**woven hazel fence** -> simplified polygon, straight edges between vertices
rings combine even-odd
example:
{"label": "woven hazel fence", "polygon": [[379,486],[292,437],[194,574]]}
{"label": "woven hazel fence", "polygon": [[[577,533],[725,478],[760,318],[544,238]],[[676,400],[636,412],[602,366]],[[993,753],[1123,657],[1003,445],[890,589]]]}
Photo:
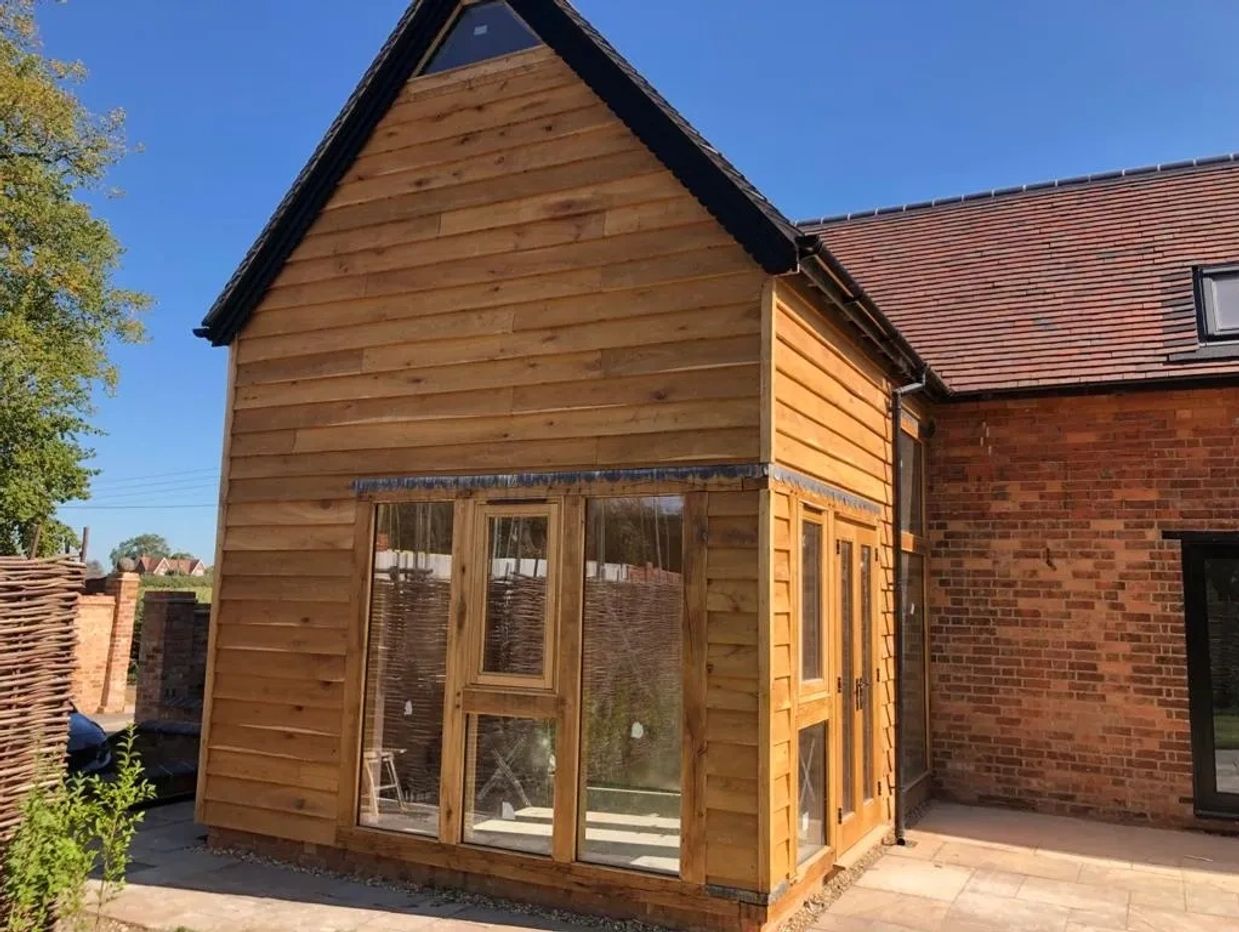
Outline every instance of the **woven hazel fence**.
{"label": "woven hazel fence", "polygon": [[68,559],[34,560],[0,557],[0,851],[15,829],[23,800],[44,762],[57,766],[65,754],[76,638],[75,618],[84,575],[83,564]]}

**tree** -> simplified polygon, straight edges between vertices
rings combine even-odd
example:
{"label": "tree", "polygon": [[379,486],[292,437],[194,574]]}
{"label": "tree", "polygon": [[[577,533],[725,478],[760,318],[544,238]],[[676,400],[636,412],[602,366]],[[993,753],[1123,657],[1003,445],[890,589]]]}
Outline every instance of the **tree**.
{"label": "tree", "polygon": [[139,342],[144,334],[138,315],[150,303],[144,295],[115,286],[122,250],[108,227],[81,197],[102,187],[108,169],[126,153],[122,111],[97,116],[84,108],[73,90],[86,76],[82,64],[45,58],[34,19],[34,0],[0,0],[0,554],[41,555],[62,550],[74,539],[71,531],[53,517],[56,504],[86,496],[93,471],[85,464],[92,454],[82,441],[93,432],[91,394],[96,387],[114,391],[118,375],[107,354],[110,341]]}
{"label": "tree", "polygon": [[167,541],[163,536],[153,533],[143,533],[119,543],[116,548],[111,551],[110,558],[113,566],[118,565],[121,560],[125,558],[137,559],[142,556],[168,557],[170,553],[170,548]]}

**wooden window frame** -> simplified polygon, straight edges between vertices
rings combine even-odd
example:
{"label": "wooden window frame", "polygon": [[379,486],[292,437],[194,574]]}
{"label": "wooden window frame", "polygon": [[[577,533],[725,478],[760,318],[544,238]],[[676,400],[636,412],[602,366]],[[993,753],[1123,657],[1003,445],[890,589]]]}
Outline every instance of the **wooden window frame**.
{"label": "wooden window frame", "polygon": [[[836,701],[832,661],[836,659],[831,649],[830,594],[833,590],[833,555],[835,535],[835,509],[790,493],[792,527],[796,535],[791,548],[793,562],[791,587],[793,631],[793,733],[790,748],[791,801],[788,809],[791,820],[788,836],[791,882],[796,885],[808,877],[823,874],[835,861],[838,844],[837,827],[830,802],[837,798],[834,748],[838,723],[834,708]],[[799,733],[804,729],[819,724],[825,725],[825,776],[826,810],[823,814],[825,842],[821,849],[802,862],[799,855],[799,805],[800,781]],[[819,575],[821,585],[819,611],[822,680],[802,681],[803,524],[807,521],[818,523],[822,529]]]}
{"label": "wooden window frame", "polygon": [[[832,694],[828,615],[830,584],[828,554],[832,532],[830,513],[793,498],[793,527],[797,530],[793,544],[794,574],[793,615],[794,681],[800,703],[811,703]],[[819,587],[817,611],[819,631],[818,642],[820,678],[803,680],[804,660],[804,526],[814,524],[820,528],[820,545],[818,575]]]}
{"label": "wooden window frame", "polygon": [[[341,737],[340,786],[336,834],[340,843],[364,849],[405,851],[411,860],[443,858],[450,861],[490,856],[534,870],[555,869],[595,882],[628,884],[657,891],[703,890],[706,880],[706,626],[707,490],[700,487],[642,481],[497,491],[491,494],[462,489],[406,490],[360,494],[356,501],[354,556],[359,571],[354,584],[355,605],[346,664],[345,708],[349,710]],[[684,566],[681,848],[679,876],[576,860],[584,772],[581,756],[582,653],[586,502],[591,499],[678,496],[684,501],[683,528]],[[453,504],[453,559],[444,702],[438,838],[359,824],[359,810],[372,573],[377,508],[416,502]],[[472,638],[481,625],[475,593],[485,586],[485,515],[500,509],[524,509],[546,515],[549,506],[558,510],[555,553],[547,581],[556,600],[553,618],[557,641],[546,659],[553,674],[549,688],[534,688],[507,680],[497,684],[475,683],[469,673],[481,663]],[[556,722],[556,770],[551,856],[464,842],[467,717],[476,713]],[[737,491],[725,484],[718,491]]]}
{"label": "wooden window frame", "polygon": [[[561,503],[558,499],[534,503],[480,503],[475,510],[471,539],[476,550],[474,560],[479,570],[469,592],[471,617],[474,623],[468,627],[468,685],[472,687],[488,687],[499,691],[532,690],[554,693],[556,687],[560,620],[558,615],[561,541],[563,532]],[[485,670],[486,606],[490,576],[489,535],[493,518],[547,518],[547,548],[546,603],[543,624],[543,668],[540,676],[499,673]]]}

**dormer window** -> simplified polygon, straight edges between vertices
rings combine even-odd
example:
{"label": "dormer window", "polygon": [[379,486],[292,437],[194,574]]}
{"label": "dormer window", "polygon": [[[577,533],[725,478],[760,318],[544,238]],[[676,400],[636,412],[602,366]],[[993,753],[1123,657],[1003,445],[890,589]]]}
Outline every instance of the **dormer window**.
{"label": "dormer window", "polygon": [[1204,342],[1239,341],[1239,263],[1224,266],[1206,267],[1196,269],[1196,293],[1201,337]]}
{"label": "dormer window", "polygon": [[540,40],[503,0],[487,0],[464,7],[447,31],[421,71],[422,75],[435,74],[536,47]]}

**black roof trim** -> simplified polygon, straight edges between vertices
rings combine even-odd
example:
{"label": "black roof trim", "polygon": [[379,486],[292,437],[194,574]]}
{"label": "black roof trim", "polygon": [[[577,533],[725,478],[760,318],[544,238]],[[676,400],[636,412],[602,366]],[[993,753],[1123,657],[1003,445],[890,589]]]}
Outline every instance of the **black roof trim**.
{"label": "black roof trim", "polygon": [[826,227],[853,221],[925,211],[935,208],[982,201],[991,201],[1025,194],[1111,182],[1162,174],[1173,174],[1210,168],[1230,163],[1239,163],[1239,152],[1215,156],[1090,174],[910,203],[801,221],[798,225],[801,229],[812,232]]}
{"label": "black roof trim", "polygon": [[[565,0],[508,0],[510,6],[594,91],[770,275],[794,272],[799,266],[801,231],[766,200],[722,155],[710,146]],[[243,261],[195,333],[218,346],[230,343],[262,298],[426,53],[459,5],[458,0],[420,0],[407,11]]]}

